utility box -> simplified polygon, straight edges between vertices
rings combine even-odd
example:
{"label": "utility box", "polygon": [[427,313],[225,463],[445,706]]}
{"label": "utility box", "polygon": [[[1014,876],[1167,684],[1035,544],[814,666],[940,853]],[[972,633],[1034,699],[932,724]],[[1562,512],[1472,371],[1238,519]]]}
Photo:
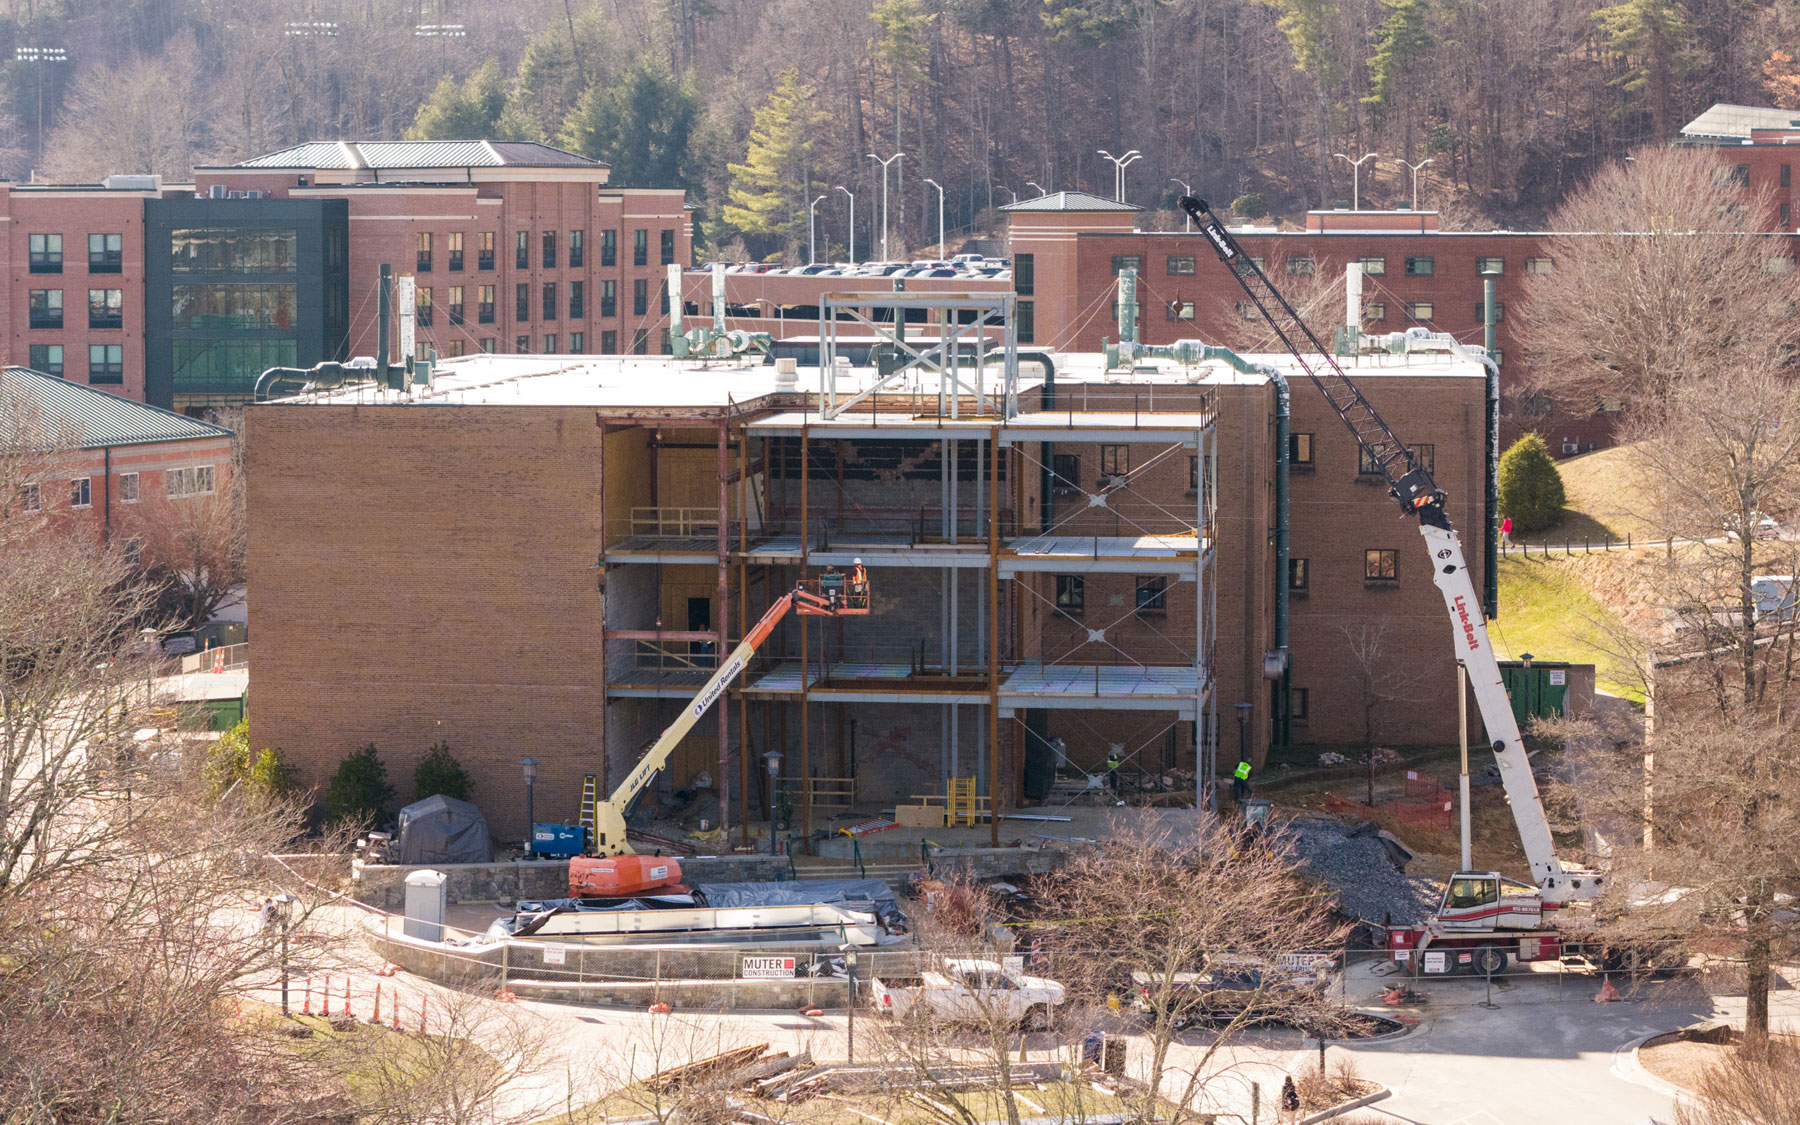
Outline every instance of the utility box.
{"label": "utility box", "polygon": [[1516,721],[1524,728],[1532,719],[1561,717],[1566,714],[1569,691],[1570,665],[1565,661],[1501,661],[1500,666],[1503,683],[1508,693]]}
{"label": "utility box", "polygon": [[585,828],[579,825],[539,824],[533,826],[531,851],[534,857],[551,857],[558,858],[579,855],[585,848]]}
{"label": "utility box", "polygon": [[445,919],[447,914],[447,884],[445,873],[431,870],[423,870],[408,874],[405,883],[404,931],[407,937],[428,941],[439,942],[443,940]]}

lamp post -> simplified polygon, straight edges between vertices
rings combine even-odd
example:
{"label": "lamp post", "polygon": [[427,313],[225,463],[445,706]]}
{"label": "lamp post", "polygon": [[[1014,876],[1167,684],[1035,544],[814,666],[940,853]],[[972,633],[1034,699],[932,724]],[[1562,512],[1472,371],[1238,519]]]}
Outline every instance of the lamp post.
{"label": "lamp post", "polygon": [[835,190],[842,192],[849,198],[848,249],[848,260],[851,265],[856,264],[855,247],[855,198],[854,194],[841,185],[836,185]]}
{"label": "lamp post", "polygon": [[282,1014],[285,1017],[290,1015],[288,958],[289,946],[289,932],[292,924],[294,907],[297,900],[292,894],[284,893],[274,897],[274,920],[280,929],[281,950],[280,957]]}
{"label": "lamp post", "polygon": [[1142,158],[1142,152],[1134,149],[1117,158],[1105,150],[1095,150],[1101,155],[1105,157],[1115,165],[1115,201],[1123,201],[1124,181],[1124,169],[1133,163]]}
{"label": "lamp post", "polygon": [[770,844],[772,857],[779,854],[777,843],[776,783],[781,768],[782,756],[780,752],[772,750],[763,755],[769,779],[768,786]]}
{"label": "lamp post", "polygon": [[937,189],[939,196],[938,218],[939,238],[938,242],[939,250],[939,261],[945,260],[945,234],[944,217],[945,197],[944,188],[933,179],[927,178],[923,181]]}
{"label": "lamp post", "polygon": [[[1252,710],[1252,704],[1248,702],[1240,702],[1234,705],[1240,736],[1240,763],[1246,763],[1249,759],[1249,722]],[[1247,795],[1247,786],[1243,779],[1238,777],[1234,771],[1234,798],[1241,804]]]}
{"label": "lamp post", "polygon": [[1397,162],[1408,168],[1411,173],[1411,189],[1412,209],[1416,211],[1418,207],[1418,174],[1423,167],[1433,162],[1433,158],[1429,158],[1414,165],[1403,159],[1397,159]]}
{"label": "lamp post", "polygon": [[815,211],[817,203],[827,198],[828,193],[821,195],[810,202],[808,210],[809,218],[809,265],[816,264],[816,252],[815,227],[816,215]]}
{"label": "lamp post", "polygon": [[1353,165],[1353,211],[1360,210],[1359,184],[1360,172],[1360,167],[1363,162],[1376,158],[1377,154],[1373,153],[1366,154],[1360,158],[1353,160],[1343,153],[1337,153],[1333,155]]}
{"label": "lamp post", "polygon": [[[1171,177],[1170,182],[1179,184],[1183,187],[1185,196],[1192,197],[1194,193],[1189,183],[1179,178]],[[1192,220],[1191,215],[1186,215],[1186,220],[1185,231],[1191,233],[1192,225],[1191,227]]]}
{"label": "lamp post", "polygon": [[846,945],[841,947],[844,952],[844,960],[848,982],[849,1001],[847,1011],[847,1063],[854,1064],[854,1020],[858,999],[856,977],[857,955],[855,947]]}
{"label": "lamp post", "polygon": [[534,819],[534,789],[539,761],[534,758],[528,757],[521,760],[526,796],[526,838],[525,849],[528,857],[533,855]]}
{"label": "lamp post", "polygon": [[1006,191],[1011,198],[1009,205],[1018,203],[1018,196],[1016,192],[1004,185],[997,185],[1002,190]]}
{"label": "lamp post", "polygon": [[889,259],[888,218],[888,168],[890,164],[902,160],[905,154],[897,151],[893,156],[883,159],[872,153],[867,156],[882,166],[883,171],[882,188],[882,258],[885,263]]}
{"label": "lamp post", "polygon": [[1026,180],[1026,185],[1037,189],[1040,198],[1048,194],[1047,190],[1035,181]]}

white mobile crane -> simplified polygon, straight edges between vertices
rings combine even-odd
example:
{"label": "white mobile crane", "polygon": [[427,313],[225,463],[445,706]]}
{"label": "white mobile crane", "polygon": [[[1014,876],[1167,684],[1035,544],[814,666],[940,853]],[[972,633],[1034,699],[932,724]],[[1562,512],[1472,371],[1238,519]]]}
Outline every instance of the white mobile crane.
{"label": "white mobile crane", "polygon": [[[1606,878],[1597,871],[1565,864],[1559,859],[1494,652],[1459,536],[1447,515],[1446,498],[1429,471],[1395,435],[1324,346],[1203,199],[1183,195],[1178,204],[1195,223],[1297,363],[1332,406],[1387,481],[1404,512],[1418,518],[1437,585],[1448,609],[1458,661],[1465,667],[1536,886],[1505,880],[1498,872],[1459,872],[1453,876],[1437,913],[1420,927],[1390,927],[1387,944],[1394,959],[1411,962],[1414,971],[1449,972],[1459,968],[1496,974],[1511,960],[1526,961],[1562,957],[1567,941],[1556,931],[1553,912],[1567,903],[1597,898]],[[1312,354],[1301,352],[1296,337],[1312,345]]]}
{"label": "white mobile crane", "polygon": [[[820,580],[802,581],[773,604],[607,798],[592,807],[589,843],[591,854],[606,858],[635,855],[627,839],[626,817],[631,803],[665,764],[676,745],[719,698],[790,610],[802,615],[839,617],[867,615],[870,610],[869,586],[859,559],[856,568],[847,574],[831,567]],[[661,876],[647,874],[640,878],[620,870],[616,890],[626,894],[679,880],[679,868],[669,864],[672,869]],[[583,809],[584,822],[591,815]]]}

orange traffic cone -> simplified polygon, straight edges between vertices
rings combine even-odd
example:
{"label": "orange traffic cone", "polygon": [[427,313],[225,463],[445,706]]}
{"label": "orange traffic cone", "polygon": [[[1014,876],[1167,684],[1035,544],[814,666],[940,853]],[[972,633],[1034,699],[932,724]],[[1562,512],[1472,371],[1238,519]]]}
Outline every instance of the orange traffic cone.
{"label": "orange traffic cone", "polygon": [[329,1017],[331,1008],[331,991],[328,974],[324,981],[322,993],[323,1002],[322,1015]]}
{"label": "orange traffic cone", "polygon": [[665,1002],[658,1001],[649,1007],[649,1012],[653,1014],[669,1014],[672,1010],[670,1005]]}
{"label": "orange traffic cone", "polygon": [[1611,980],[1607,977],[1594,999],[1596,1003],[1605,1003],[1616,1002],[1620,1000],[1620,995]]}
{"label": "orange traffic cone", "polygon": [[426,1032],[426,1013],[428,997],[421,997],[421,1005],[419,1026],[419,1030],[422,1035]]}
{"label": "orange traffic cone", "polygon": [[303,1003],[303,1014],[310,1015],[312,1011],[311,1006],[311,994],[310,975],[305,980],[305,985]]}
{"label": "orange traffic cone", "polygon": [[373,1012],[369,1022],[378,1026],[381,1021],[381,987],[378,983],[375,990]]}

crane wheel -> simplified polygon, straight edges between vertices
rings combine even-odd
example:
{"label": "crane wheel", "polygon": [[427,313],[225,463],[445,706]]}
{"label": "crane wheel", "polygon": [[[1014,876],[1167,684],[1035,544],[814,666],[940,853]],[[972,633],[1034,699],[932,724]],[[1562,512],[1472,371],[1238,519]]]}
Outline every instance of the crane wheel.
{"label": "crane wheel", "polygon": [[1476,949],[1470,965],[1471,972],[1478,976],[1488,977],[1501,975],[1506,969],[1508,962],[1507,953],[1501,948],[1491,945],[1483,945]]}

